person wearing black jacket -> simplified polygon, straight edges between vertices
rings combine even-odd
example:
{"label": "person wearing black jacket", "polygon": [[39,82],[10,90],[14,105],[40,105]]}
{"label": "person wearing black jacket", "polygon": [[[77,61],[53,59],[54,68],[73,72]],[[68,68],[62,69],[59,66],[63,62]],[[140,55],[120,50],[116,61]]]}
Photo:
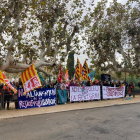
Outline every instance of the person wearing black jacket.
{"label": "person wearing black jacket", "polygon": [[111,84],[111,87],[117,87],[117,85],[115,81]]}
{"label": "person wearing black jacket", "polygon": [[104,86],[109,86],[109,85],[108,81],[105,81],[103,85]]}
{"label": "person wearing black jacket", "polygon": [[121,82],[119,81],[118,80],[116,87],[120,87],[121,86]]}
{"label": "person wearing black jacket", "polygon": [[125,85],[125,98],[127,96],[127,92],[128,84],[125,80],[123,81],[125,82],[121,83]]}
{"label": "person wearing black jacket", "polygon": [[9,106],[11,98],[12,98],[10,94],[10,88],[9,87],[5,85],[4,87],[3,85],[4,93],[4,109],[7,101],[7,110],[11,109],[9,107]]}
{"label": "person wearing black jacket", "polygon": [[90,81],[87,81],[86,86],[90,86]]}

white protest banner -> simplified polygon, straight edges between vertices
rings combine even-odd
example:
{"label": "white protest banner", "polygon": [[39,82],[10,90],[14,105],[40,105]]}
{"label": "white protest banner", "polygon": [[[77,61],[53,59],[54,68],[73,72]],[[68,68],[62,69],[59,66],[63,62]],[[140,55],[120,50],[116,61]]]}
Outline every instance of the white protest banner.
{"label": "white protest banner", "polygon": [[121,87],[109,87],[103,86],[102,91],[103,89],[103,99],[107,99],[111,98],[109,99],[114,98],[119,98],[124,97],[125,93],[125,86]]}
{"label": "white protest banner", "polygon": [[100,86],[88,86],[83,89],[85,90],[82,90],[82,87],[75,86],[71,86],[70,89],[70,100],[71,102],[78,101],[84,101],[89,100],[100,99]]}

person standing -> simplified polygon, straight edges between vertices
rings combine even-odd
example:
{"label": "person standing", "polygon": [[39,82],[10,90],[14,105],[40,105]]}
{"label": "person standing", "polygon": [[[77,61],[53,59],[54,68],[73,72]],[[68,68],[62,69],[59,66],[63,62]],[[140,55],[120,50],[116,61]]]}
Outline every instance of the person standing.
{"label": "person standing", "polygon": [[[18,93],[15,94],[14,92],[14,98],[13,99],[15,103],[15,109],[18,109]],[[15,87],[18,91],[19,85],[19,83],[17,81],[15,84]]]}
{"label": "person standing", "polygon": [[4,109],[7,102],[7,110],[11,109],[9,107],[11,97],[10,92],[10,88],[9,87],[5,85],[4,87],[3,85],[4,95]]}
{"label": "person standing", "polygon": [[125,86],[125,96],[126,98],[127,94],[128,83],[124,80],[122,84],[126,85]]}
{"label": "person standing", "polygon": [[115,81],[111,84],[111,87],[117,87],[117,85]]}
{"label": "person standing", "polygon": [[116,87],[120,87],[121,86],[121,82],[119,81],[118,80]]}
{"label": "person standing", "polygon": [[71,80],[69,85],[68,88],[69,90],[71,86],[76,86],[74,82],[72,81],[74,80]]}
{"label": "person standing", "polygon": [[2,110],[3,108],[3,101],[4,103],[3,98],[3,90],[2,92],[3,88],[3,83],[0,82],[0,100]]}
{"label": "person standing", "polygon": [[134,89],[134,86],[132,82],[131,81],[128,87],[128,92],[130,98],[132,94],[132,90]]}

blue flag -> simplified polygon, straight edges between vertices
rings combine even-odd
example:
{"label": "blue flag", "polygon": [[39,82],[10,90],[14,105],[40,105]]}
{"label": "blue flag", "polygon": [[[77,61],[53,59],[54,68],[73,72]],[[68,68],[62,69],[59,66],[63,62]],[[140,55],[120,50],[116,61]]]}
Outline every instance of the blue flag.
{"label": "blue flag", "polygon": [[67,101],[67,91],[65,90],[56,90],[58,91],[59,103],[62,104],[66,103]]}
{"label": "blue flag", "polygon": [[92,71],[94,72],[90,72],[88,75],[89,77],[93,82],[95,75],[96,71]]}

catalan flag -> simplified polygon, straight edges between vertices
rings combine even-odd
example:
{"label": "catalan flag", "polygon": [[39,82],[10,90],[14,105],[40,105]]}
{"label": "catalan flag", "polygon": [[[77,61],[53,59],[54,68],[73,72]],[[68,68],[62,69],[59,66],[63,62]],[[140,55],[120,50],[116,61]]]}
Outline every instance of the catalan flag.
{"label": "catalan flag", "polygon": [[90,81],[90,79],[88,75],[86,74],[90,73],[87,62],[86,63],[86,59],[83,65],[83,66],[82,70],[83,76],[84,81],[86,79]]}
{"label": "catalan flag", "polygon": [[[76,66],[75,75],[78,80],[79,81],[80,81],[80,77],[82,72],[80,70],[80,62],[78,58],[77,57],[77,62]],[[82,70],[82,69],[81,68],[81,70]]]}
{"label": "catalan flag", "polygon": [[80,81],[80,77],[78,73],[76,71],[75,75],[78,80],[79,81]]}
{"label": "catalan flag", "polygon": [[41,83],[36,70],[35,69],[35,65],[33,64],[28,68],[21,74],[21,78],[23,85],[25,93],[29,93],[28,92],[37,88],[41,86]]}
{"label": "catalan flag", "polygon": [[17,90],[13,87],[12,86],[6,78],[4,74],[3,75],[2,71],[0,71],[0,81],[7,85],[14,93],[17,93]]}
{"label": "catalan flag", "polygon": [[0,71],[0,81],[3,81],[4,80],[2,71]]}
{"label": "catalan flag", "polygon": [[80,77],[84,80],[85,80],[83,76],[83,68],[80,62]]}

